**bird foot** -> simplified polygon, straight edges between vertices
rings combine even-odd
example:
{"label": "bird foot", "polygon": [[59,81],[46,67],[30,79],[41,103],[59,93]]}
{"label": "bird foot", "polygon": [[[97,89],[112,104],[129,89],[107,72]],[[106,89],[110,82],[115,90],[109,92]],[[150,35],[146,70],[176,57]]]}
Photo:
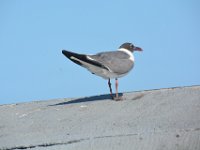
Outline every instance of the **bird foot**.
{"label": "bird foot", "polygon": [[113,97],[113,100],[118,101],[122,101],[123,100],[122,96],[117,96],[119,97]]}

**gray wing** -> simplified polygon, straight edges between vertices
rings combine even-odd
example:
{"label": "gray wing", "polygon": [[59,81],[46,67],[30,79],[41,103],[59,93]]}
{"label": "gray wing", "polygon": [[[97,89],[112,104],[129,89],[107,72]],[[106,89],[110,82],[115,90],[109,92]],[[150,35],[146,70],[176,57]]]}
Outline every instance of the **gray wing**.
{"label": "gray wing", "polygon": [[109,68],[112,72],[120,74],[124,74],[130,71],[132,68],[134,64],[132,60],[128,59],[131,57],[129,55],[124,52],[118,51],[114,51],[112,52],[105,52],[99,53],[95,55],[89,55],[89,57],[99,62],[103,65]]}

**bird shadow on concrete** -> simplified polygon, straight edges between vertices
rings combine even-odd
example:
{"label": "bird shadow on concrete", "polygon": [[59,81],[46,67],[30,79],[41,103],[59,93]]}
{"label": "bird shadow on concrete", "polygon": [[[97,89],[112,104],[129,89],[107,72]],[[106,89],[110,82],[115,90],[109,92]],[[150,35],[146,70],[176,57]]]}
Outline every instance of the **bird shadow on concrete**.
{"label": "bird shadow on concrete", "polygon": [[[75,99],[68,101],[55,104],[51,105],[48,106],[54,106],[63,105],[72,104],[81,103],[95,101],[109,100],[113,100],[112,99],[110,95],[111,94],[106,94],[104,95],[94,96],[82,98]],[[119,93],[119,96],[123,96],[123,93]]]}
{"label": "bird shadow on concrete", "polygon": [[141,94],[137,95],[130,100],[138,100],[144,97],[146,95],[144,94]]}

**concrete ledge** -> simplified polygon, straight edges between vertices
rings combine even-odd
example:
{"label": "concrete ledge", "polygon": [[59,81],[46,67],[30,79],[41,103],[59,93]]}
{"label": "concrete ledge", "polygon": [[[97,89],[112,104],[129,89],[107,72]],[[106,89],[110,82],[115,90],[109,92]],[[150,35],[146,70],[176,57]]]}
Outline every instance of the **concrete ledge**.
{"label": "concrete ledge", "polygon": [[193,86],[191,87],[182,87],[126,93],[123,94],[125,101],[116,102],[109,99],[109,95],[104,95],[75,99],[61,99],[6,105],[0,105],[0,150],[35,149],[61,150],[68,149],[68,150],[91,149],[99,150],[106,149],[120,150],[125,149],[148,150],[200,150],[200,86]]}

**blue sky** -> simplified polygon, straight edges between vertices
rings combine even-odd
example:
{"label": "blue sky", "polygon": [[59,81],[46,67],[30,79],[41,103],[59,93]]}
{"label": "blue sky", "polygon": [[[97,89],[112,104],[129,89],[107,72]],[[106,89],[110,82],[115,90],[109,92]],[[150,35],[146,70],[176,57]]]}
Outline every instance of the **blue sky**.
{"label": "blue sky", "polygon": [[[138,1],[130,0],[110,0],[94,1],[90,0],[80,1],[75,0],[71,1],[61,0],[54,1],[42,0],[1,0],[0,5],[0,104],[14,103],[38,100],[45,100],[57,98],[64,98],[90,96],[109,93],[107,81],[97,76],[93,75],[85,69],[75,64],[68,60],[62,55],[61,50],[66,49],[76,52],[94,54],[103,51],[116,50],[123,42],[132,42],[134,45],[142,47],[144,51],[141,53],[134,53],[136,61],[134,69],[125,77],[119,79],[119,92],[125,92],[182,86],[200,85],[200,34],[200,1],[196,0],[156,0],[148,1],[142,0]],[[112,85],[114,90],[114,80]]]}

